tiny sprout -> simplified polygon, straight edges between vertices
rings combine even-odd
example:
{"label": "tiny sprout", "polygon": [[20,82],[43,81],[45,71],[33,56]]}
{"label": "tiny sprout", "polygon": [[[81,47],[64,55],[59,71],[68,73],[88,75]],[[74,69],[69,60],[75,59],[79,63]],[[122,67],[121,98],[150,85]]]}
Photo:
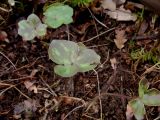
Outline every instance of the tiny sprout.
{"label": "tiny sprout", "polygon": [[19,26],[18,30],[18,34],[25,40],[32,40],[36,37],[41,37],[45,35],[46,33],[46,31],[47,25],[41,23],[41,22],[38,16],[34,14],[32,14],[28,16],[27,20],[21,20],[18,24],[18,28]]}
{"label": "tiny sprout", "polygon": [[54,68],[54,72],[59,75],[63,77],[70,77],[74,75],[79,72],[86,72],[90,70],[93,70],[100,62],[100,57],[94,50],[86,48],[83,44],[83,46],[81,46],[74,42],[65,40],[53,40],[50,45],[48,50],[49,58],[54,62],[58,64]]}
{"label": "tiny sprout", "polygon": [[53,28],[57,28],[63,24],[68,24],[72,22],[73,20],[72,18],[73,14],[73,10],[70,6],[56,3],[57,4],[53,4],[49,6],[45,9],[44,14],[45,18],[44,16],[44,21],[49,27]]}

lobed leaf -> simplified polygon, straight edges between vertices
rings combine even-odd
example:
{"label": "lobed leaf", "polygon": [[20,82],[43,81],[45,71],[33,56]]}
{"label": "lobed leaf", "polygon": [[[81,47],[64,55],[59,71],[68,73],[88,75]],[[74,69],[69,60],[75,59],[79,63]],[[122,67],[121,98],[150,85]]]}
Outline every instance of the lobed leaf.
{"label": "lobed leaf", "polygon": [[144,98],[143,97],[145,93],[145,91],[146,93],[149,87],[149,84],[147,80],[144,78],[141,80],[140,79],[138,91],[139,95],[140,98]]}
{"label": "lobed leaf", "polygon": [[46,34],[47,30],[46,31],[47,25],[41,23],[41,22],[37,15],[33,14],[32,14],[28,16],[27,20],[23,20],[18,23],[19,28],[18,29],[18,34],[22,36],[24,40],[33,40],[36,36],[39,37],[44,36]]}
{"label": "lobed leaf", "polygon": [[35,27],[39,24],[42,24],[38,16],[32,13],[32,14],[29,15],[27,19],[27,21],[30,25]]}
{"label": "lobed leaf", "polygon": [[30,40],[34,39],[35,35],[36,34],[34,29],[33,26],[32,26],[25,20],[23,20],[19,22],[18,25],[19,26],[18,30],[18,34],[22,36],[24,40]]}
{"label": "lobed leaf", "polygon": [[96,52],[90,49],[88,49],[83,45],[82,44],[78,45],[77,43],[71,41],[63,40],[53,40],[50,45],[48,50],[49,58],[53,61],[58,64],[54,69],[57,74],[62,76],[64,77],[68,77],[72,76],[78,72],[85,72],[91,70],[93,70],[100,62],[100,56],[96,54]]}
{"label": "lobed leaf", "polygon": [[137,120],[142,120],[143,119],[146,112],[145,109],[143,102],[138,98],[137,98],[135,99],[134,99],[129,102],[129,106],[131,107],[135,117]]}
{"label": "lobed leaf", "polygon": [[45,16],[44,21],[48,26],[53,28],[57,28],[63,24],[68,24],[72,22],[73,22],[72,15],[73,17],[73,10],[70,6],[61,4],[55,4],[51,5],[45,10],[44,15]]}
{"label": "lobed leaf", "polygon": [[96,52],[90,49],[86,49],[88,48],[84,49],[84,48],[80,51],[79,55],[76,60],[76,64],[77,64],[79,68],[79,72],[85,72],[91,70],[93,70],[100,62],[100,58],[99,54],[98,56]]}
{"label": "lobed leaf", "polygon": [[77,44],[71,41],[61,40],[53,40],[50,45],[49,48],[48,52],[49,56],[49,58],[53,61],[58,64],[63,64],[68,65],[66,64],[71,64],[73,63],[75,58],[76,58],[79,51],[79,48]]}
{"label": "lobed leaf", "polygon": [[73,65],[63,65],[65,66],[61,65],[56,65],[54,68],[54,72],[59,75],[63,77],[70,77],[76,74],[78,71],[77,67]]}
{"label": "lobed leaf", "polygon": [[149,89],[144,95],[142,99],[142,100],[145,105],[152,106],[160,106],[160,91],[154,88],[150,89]]}

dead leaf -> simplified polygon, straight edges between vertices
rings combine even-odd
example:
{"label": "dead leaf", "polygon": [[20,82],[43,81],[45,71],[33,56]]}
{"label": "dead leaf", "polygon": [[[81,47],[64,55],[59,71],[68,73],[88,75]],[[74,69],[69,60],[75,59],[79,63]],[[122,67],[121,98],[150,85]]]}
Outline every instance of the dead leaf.
{"label": "dead leaf", "polygon": [[117,62],[116,58],[112,58],[111,60],[110,58],[111,65],[114,70],[117,68]]}
{"label": "dead leaf", "polygon": [[116,35],[114,41],[117,47],[117,48],[122,49],[124,46],[124,44],[127,40],[125,35],[125,31],[123,30],[117,30],[115,31]]}
{"label": "dead leaf", "polygon": [[133,115],[133,110],[132,109],[128,104],[127,106],[126,115],[126,119],[128,120],[132,120],[134,113]]}
{"label": "dead leaf", "polygon": [[104,0],[101,2],[101,6],[105,9],[111,10],[112,11],[116,10],[116,3],[112,0]]}
{"label": "dead leaf", "polygon": [[136,21],[137,17],[134,13],[133,15],[130,10],[125,10],[123,6],[121,6],[121,7],[114,11],[106,11],[106,14],[110,16],[112,18],[117,20],[118,21]]}
{"label": "dead leaf", "polygon": [[34,85],[34,82],[26,81],[25,80],[24,84],[26,88],[30,91],[33,91],[34,93],[38,93],[37,87]]}
{"label": "dead leaf", "polygon": [[105,9],[107,9],[111,11],[115,11],[116,10],[116,6],[123,4],[126,0],[102,0],[101,2],[101,6]]}
{"label": "dead leaf", "polygon": [[0,41],[8,41],[7,37],[8,37],[7,33],[4,31],[0,31]]}
{"label": "dead leaf", "polygon": [[21,118],[21,115],[24,115],[25,120],[30,120],[31,118],[32,116],[33,118],[34,113],[37,109],[37,107],[40,107],[39,102],[35,100],[30,99],[28,100],[24,100],[23,102],[19,103],[16,105],[15,104],[14,111],[14,118]]}

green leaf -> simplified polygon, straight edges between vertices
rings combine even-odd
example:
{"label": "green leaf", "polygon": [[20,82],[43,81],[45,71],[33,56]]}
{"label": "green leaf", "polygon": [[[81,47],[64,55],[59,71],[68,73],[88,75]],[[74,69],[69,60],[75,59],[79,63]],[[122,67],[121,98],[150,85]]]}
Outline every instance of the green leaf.
{"label": "green leaf", "polygon": [[73,63],[75,58],[77,58],[78,52],[79,52],[79,48],[77,44],[71,41],[63,40],[53,40],[50,45],[49,48],[48,52],[49,56],[49,58],[53,61],[58,64],[71,64]]}
{"label": "green leaf", "polygon": [[43,24],[39,24],[36,28],[36,31],[37,37],[45,36],[45,35],[47,32],[47,25]]}
{"label": "green leaf", "polygon": [[152,106],[160,106],[160,91],[154,88],[150,89],[149,89],[144,95],[142,99],[142,100],[145,105]]}
{"label": "green leaf", "polygon": [[39,24],[41,24],[41,22],[38,16],[32,13],[32,14],[29,15],[27,19],[27,22],[31,25],[35,27]]}
{"label": "green leaf", "polygon": [[18,30],[18,34],[22,36],[24,40],[33,40],[36,34],[35,30],[34,30],[33,26],[32,26],[25,20],[23,20],[19,22],[18,25],[19,26]]}
{"label": "green leaf", "polygon": [[141,80],[140,79],[139,86],[138,90],[139,96],[141,99],[145,93],[145,91],[146,93],[149,87],[149,84],[147,80],[144,78]]}
{"label": "green leaf", "polygon": [[18,34],[22,36],[24,40],[33,40],[36,36],[39,37],[43,36],[45,35],[47,31],[46,28],[47,30],[47,25],[41,23],[41,22],[37,15],[33,14],[32,14],[28,16],[27,20],[23,20],[18,23],[19,28],[18,29]]}
{"label": "green leaf", "polygon": [[[55,68],[55,72],[60,75],[64,77],[69,77],[77,73],[78,72],[85,72],[91,70],[93,70],[100,62],[100,56],[96,54],[96,52],[83,46],[83,47],[78,45],[77,43],[71,41],[63,40],[53,40],[50,45],[48,50],[49,58],[56,63],[60,65]],[[68,69],[66,68],[69,67]]]}
{"label": "green leaf", "polygon": [[54,72],[59,75],[63,77],[70,77],[76,74],[78,71],[77,67],[73,65],[63,65],[65,66],[61,65],[56,65],[54,68]]}
{"label": "green leaf", "polygon": [[132,108],[134,115],[137,120],[142,120],[143,119],[146,112],[145,109],[143,102],[138,98],[137,98],[135,99],[134,99],[129,102],[129,106]]}
{"label": "green leaf", "polygon": [[100,58],[99,54],[98,56],[96,52],[90,49],[85,48],[81,48],[83,49],[81,50],[78,57],[77,58],[76,63],[79,68],[80,73],[81,72],[85,72],[91,70],[93,70],[100,62]]}
{"label": "green leaf", "polygon": [[56,28],[62,25],[63,24],[68,24],[72,22],[73,22],[72,15],[73,17],[73,10],[70,6],[61,4],[53,4],[51,5],[45,10],[44,15],[45,16],[44,21],[49,27]]}

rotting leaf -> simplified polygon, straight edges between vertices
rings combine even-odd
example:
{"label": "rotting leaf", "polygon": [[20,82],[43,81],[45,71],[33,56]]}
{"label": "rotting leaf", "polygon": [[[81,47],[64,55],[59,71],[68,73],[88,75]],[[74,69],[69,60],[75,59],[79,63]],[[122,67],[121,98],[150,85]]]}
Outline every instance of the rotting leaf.
{"label": "rotting leaf", "polygon": [[114,41],[117,47],[117,48],[122,49],[124,46],[124,44],[127,40],[125,35],[125,31],[123,30],[117,30],[115,31],[116,35]]}
{"label": "rotting leaf", "polygon": [[128,120],[132,120],[133,114],[134,116],[133,111],[130,105],[128,103],[126,113],[126,119]]}
{"label": "rotting leaf", "polygon": [[27,81],[25,81],[24,84],[26,88],[30,91],[33,91],[34,93],[38,93],[37,87],[35,86],[33,82]]}
{"label": "rotting leaf", "polygon": [[117,9],[114,11],[106,11],[107,16],[108,15],[112,18],[117,20],[118,21],[136,21],[137,20],[137,16],[134,14],[130,12],[132,11],[128,10],[125,10],[123,6],[121,6],[121,7]]}
{"label": "rotting leaf", "polygon": [[102,0],[101,2],[101,6],[105,9],[112,10],[110,11],[115,11],[116,10],[116,6],[119,5],[123,4],[126,0]]}
{"label": "rotting leaf", "polygon": [[112,68],[115,70],[117,67],[117,62],[116,58],[111,58],[110,60]]}

